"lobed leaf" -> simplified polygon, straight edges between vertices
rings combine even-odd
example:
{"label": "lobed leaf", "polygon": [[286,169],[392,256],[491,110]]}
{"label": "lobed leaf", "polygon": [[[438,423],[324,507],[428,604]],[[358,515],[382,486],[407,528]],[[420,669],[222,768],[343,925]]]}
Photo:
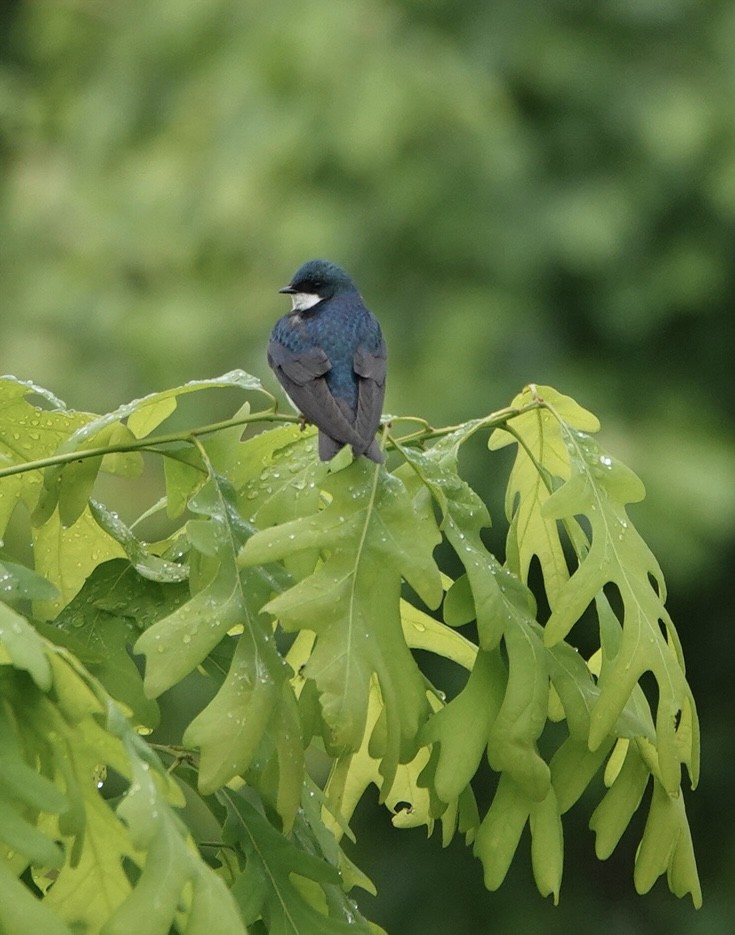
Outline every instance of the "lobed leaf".
{"label": "lobed leaf", "polygon": [[513,575],[506,570],[488,550],[481,539],[481,530],[491,524],[487,509],[482,501],[457,472],[459,446],[467,437],[467,432],[457,432],[441,440],[425,453],[410,451],[404,452],[413,470],[430,492],[442,512],[441,530],[465,567],[470,589],[482,648],[491,651],[502,638],[505,627],[515,623],[523,626],[533,618],[534,601],[531,594]]}
{"label": "lobed leaf", "polygon": [[[138,930],[167,935],[175,918],[184,919],[187,932],[203,935],[210,925],[236,935],[245,931],[225,886],[191,846],[188,836],[171,809],[171,801],[180,802],[178,792],[146,745],[137,736],[106,693],[70,655],[43,640],[26,624],[13,619],[8,632],[1,632],[0,679],[3,701],[0,707],[3,778],[0,782],[0,836],[35,865],[35,877],[47,891],[42,905],[7,880],[8,858],[0,855],[0,887],[13,905],[0,908],[3,931],[21,933],[17,907],[25,906],[27,922],[35,920],[44,932],[88,931],[109,934]],[[100,794],[100,766],[111,766],[129,785],[116,813]],[[141,871],[133,883],[124,864],[129,861]],[[51,867],[58,871],[52,887],[44,882]],[[17,665],[36,674],[32,684]],[[51,675],[37,661],[42,654]],[[207,905],[204,913],[197,901]]]}
{"label": "lobed leaf", "polygon": [[593,750],[611,733],[641,674],[650,669],[658,681],[659,695],[656,723],[657,747],[662,781],[670,794],[675,794],[680,784],[680,762],[686,764],[695,783],[698,770],[698,735],[695,724],[686,749],[676,737],[676,725],[682,710],[693,707],[693,699],[684,675],[680,645],[672,622],[664,605],[665,589],[659,565],[627,517],[624,504],[643,497],[642,484],[630,470],[601,451],[595,441],[585,434],[563,427],[563,433],[570,460],[571,477],[547,500],[544,509],[547,516],[561,519],[580,514],[587,516],[592,530],[589,550],[560,594],[545,628],[545,640],[548,646],[563,638],[598,594],[608,583],[616,584],[623,603],[622,638],[615,656],[604,655],[600,679],[601,695],[593,710],[589,741]]}
{"label": "lobed leaf", "polygon": [[456,697],[434,714],[422,730],[421,742],[425,744],[437,744],[439,753],[433,777],[433,785],[439,798],[447,803],[455,800],[468,785],[476,772],[487,746],[490,729],[502,705],[507,679],[507,671],[497,649],[478,653],[467,683]]}
{"label": "lobed leaf", "polygon": [[267,737],[273,742],[272,754],[276,769],[274,805],[284,821],[286,829],[290,828],[300,801],[304,770],[301,734],[297,703],[289,682],[290,672],[260,621],[244,628],[223,684],[213,699],[186,729],[184,743],[201,749],[199,786],[204,795],[213,792],[235,776],[245,773],[256,758],[262,761],[268,760]]}
{"label": "lobed leaf", "polygon": [[119,543],[136,571],[144,578],[163,583],[176,583],[184,581],[188,578],[188,568],[184,564],[170,561],[153,553],[116,514],[108,510],[101,504],[91,499],[89,503],[90,512],[100,527],[114,540]]}
{"label": "lobed leaf", "polygon": [[0,858],[0,930],[6,935],[26,935],[30,932],[42,932],[46,935],[73,935],[72,931],[58,916],[32,895],[29,889],[20,882],[4,860]]}
{"label": "lobed leaf", "polygon": [[[68,437],[92,419],[91,415],[67,410],[64,403],[47,391],[31,383],[5,376],[0,379],[0,467],[7,468],[51,456]],[[43,488],[43,475],[40,469],[15,474],[2,478],[0,485],[0,536],[3,532],[17,504],[22,502],[29,511],[33,511]],[[48,404],[44,407],[33,404],[28,397],[40,397]]]}
{"label": "lobed leaf", "polygon": [[305,677],[314,679],[319,689],[324,718],[330,729],[330,749],[341,752],[358,749],[364,736],[370,679],[376,674],[385,707],[385,720],[374,740],[380,750],[384,794],[389,789],[398,764],[415,756],[417,731],[428,713],[423,681],[403,637],[400,618],[400,586],[403,577],[431,607],[441,599],[441,581],[431,553],[440,539],[432,514],[413,511],[403,483],[377,466],[358,460],[345,469],[328,477],[323,486],[330,503],[320,512],[255,533],[242,550],[240,559],[245,568],[318,548],[323,562],[317,569],[264,607],[287,630],[311,629],[318,637],[304,671]]}
{"label": "lobed leaf", "polygon": [[88,506],[72,526],[64,528],[57,512],[43,526],[32,529],[36,571],[51,582],[57,590],[57,598],[36,599],[34,603],[34,614],[42,620],[52,619],[71,601],[97,566],[106,561],[124,556],[124,549],[96,522]]}
{"label": "lobed leaf", "polygon": [[75,597],[61,612],[51,625],[41,630],[45,636],[71,650],[100,681],[112,696],[131,710],[136,723],[153,728],[159,723],[158,705],[144,694],[142,677],[129,652],[143,628],[183,602],[188,594],[185,583],[178,583],[168,587],[140,576],[126,559],[114,559],[98,566]]}
{"label": "lobed leaf", "polygon": [[547,386],[525,387],[511,402],[511,407],[522,408],[535,399],[543,401],[549,408],[539,408],[516,417],[504,427],[494,431],[488,442],[489,450],[497,450],[518,441],[516,458],[510,475],[505,497],[506,515],[510,523],[507,541],[508,566],[522,581],[526,582],[532,560],[535,556],[540,561],[548,604],[553,608],[561,590],[568,579],[569,573],[557,523],[544,514],[544,506],[557,483],[568,479],[570,472],[568,454],[561,431],[560,420],[570,427],[589,432],[599,431],[599,420],[572,399]]}
{"label": "lobed leaf", "polygon": [[209,480],[190,502],[190,510],[206,519],[193,520],[188,525],[189,535],[197,552],[207,559],[203,581],[192,581],[193,594],[190,599],[147,629],[136,642],[135,652],[146,655],[145,690],[149,697],[156,697],[192,671],[233,627],[243,626],[254,619],[274,584],[274,579],[267,575],[252,573],[242,581],[237,563],[237,552],[252,531],[237,513],[234,492],[227,481],[211,474]]}
{"label": "lobed leaf", "polygon": [[481,529],[489,524],[489,514],[478,496],[457,474],[458,449],[468,433],[459,431],[438,442],[428,453],[407,452],[407,457],[416,474],[426,486],[443,512],[442,530],[465,567],[480,636],[480,646],[485,652],[495,649],[502,637],[509,661],[507,678],[495,673],[491,696],[504,689],[502,702],[487,723],[488,758],[491,766],[498,771],[508,770],[538,800],[544,799],[548,793],[549,779],[548,767],[536,750],[536,742],[546,722],[549,689],[547,655],[534,628],[533,599],[527,588],[488,551],[480,536]]}
{"label": "lobed leaf", "polygon": [[53,600],[57,595],[56,588],[47,579],[22,565],[2,560],[0,564],[0,594],[5,602],[13,604],[21,600]]}
{"label": "lobed leaf", "polygon": [[270,932],[285,935],[346,935],[353,933],[370,934],[371,928],[355,907],[340,897],[340,873],[321,854],[307,851],[297,839],[284,838],[244,795],[228,791],[219,794],[227,806],[228,817],[225,827],[225,841],[236,845],[246,860],[245,869],[235,881],[233,892],[247,924],[262,918]]}

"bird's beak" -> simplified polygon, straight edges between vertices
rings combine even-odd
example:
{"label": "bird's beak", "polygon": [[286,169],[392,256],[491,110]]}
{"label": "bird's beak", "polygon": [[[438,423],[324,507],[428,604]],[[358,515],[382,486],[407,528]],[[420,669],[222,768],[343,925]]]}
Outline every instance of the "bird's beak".
{"label": "bird's beak", "polygon": [[286,285],[288,286],[283,287],[278,290],[279,293],[292,295],[296,294],[297,290],[291,285]]}

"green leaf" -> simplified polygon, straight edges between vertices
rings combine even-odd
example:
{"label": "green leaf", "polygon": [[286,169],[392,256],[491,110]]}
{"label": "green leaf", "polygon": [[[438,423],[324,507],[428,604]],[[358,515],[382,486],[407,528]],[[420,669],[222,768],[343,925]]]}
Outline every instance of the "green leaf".
{"label": "green leaf", "polygon": [[634,745],[630,745],[621,768],[605,795],[595,810],[590,820],[590,827],[596,834],[595,850],[598,858],[605,859],[613,852],[641,801],[650,777],[650,773]]}
{"label": "green leaf", "polygon": [[[550,648],[561,641],[593,601],[597,603],[603,649],[598,698],[588,688],[581,706],[574,703],[572,683],[566,680],[568,702],[576,712],[576,736],[581,737],[589,716],[588,743],[593,750],[613,735],[631,732],[637,713],[628,704],[644,671],[652,670],[660,686],[656,724],[657,772],[668,791],[673,795],[680,784],[680,763],[686,763],[694,784],[698,776],[699,740],[693,700],[685,678],[679,641],[664,605],[665,589],[660,568],[627,516],[625,504],[643,498],[643,485],[629,469],[606,454],[583,429],[597,430],[597,421],[572,401],[548,387],[530,387],[513,402],[519,406],[536,398],[544,407],[511,420],[507,431],[493,436],[495,448],[516,438],[518,453],[508,490],[507,509],[513,520],[508,542],[508,558],[524,578],[534,555],[539,558],[552,611],[545,628],[544,641]],[[616,585],[624,608],[622,638],[609,629],[601,599],[605,585]],[[579,557],[579,566],[568,579],[559,534],[560,520],[565,526]],[[578,521],[582,515],[592,528],[589,542]],[[651,737],[644,720],[638,726]],[[581,668],[574,681],[581,688]],[[686,724],[681,734],[675,728]]]}
{"label": "green leaf", "polygon": [[274,805],[283,818],[286,828],[290,827],[300,801],[303,778],[303,752],[297,703],[289,681],[291,671],[278,652],[262,620],[250,620],[240,635],[228,674],[215,697],[187,728],[184,738],[185,745],[199,747],[201,751],[199,786],[204,795],[212,792],[237,775],[245,773],[260,750],[266,735],[272,740],[278,773]]}
{"label": "green leaf", "polygon": [[97,567],[82,589],[60,614],[46,633],[50,638],[72,650],[83,660],[89,671],[97,677],[114,698],[131,708],[136,723],[155,728],[159,719],[158,705],[144,694],[142,677],[129,652],[143,628],[183,602],[189,594],[184,584],[165,586],[141,577],[125,559],[114,559]]}
{"label": "green leaf", "polygon": [[[41,526],[49,520],[58,505],[60,521],[63,527],[72,526],[83,513],[90,499],[100,468],[123,475],[139,474],[142,470],[142,461],[139,452],[125,453],[82,457],[77,460],[50,466],[44,471],[42,492],[32,515],[32,521],[35,526]],[[135,439],[125,426],[115,422],[104,427],[93,439],[87,441],[79,450],[82,452],[90,448],[127,444]],[[61,444],[57,453],[64,453],[69,440]]]}
{"label": "green leaf", "polygon": [[577,802],[601,767],[610,752],[614,742],[611,738],[594,751],[590,751],[586,743],[569,737],[557,748],[550,763],[551,781],[557,797],[559,813],[564,814]]}
{"label": "green leaf", "polygon": [[421,742],[437,744],[440,751],[433,782],[435,790],[440,799],[447,803],[457,798],[474,776],[487,745],[490,728],[500,709],[506,688],[507,672],[498,650],[479,652],[467,683],[459,694],[431,717],[421,732]]}
{"label": "green leaf", "polygon": [[549,700],[549,678],[547,656],[540,637],[531,626],[511,626],[506,630],[505,645],[508,656],[508,680],[501,707],[491,725],[488,740],[488,760],[493,770],[506,772],[514,778],[529,798],[541,802],[548,795],[550,779],[549,767],[537,751],[536,742],[545,726]]}
{"label": "green leaf", "polygon": [[134,652],[146,654],[145,690],[149,697],[156,697],[179,681],[200,663],[231,628],[244,626],[257,615],[260,605],[277,581],[272,576],[255,573],[249,574],[246,581],[242,581],[237,563],[237,552],[252,530],[239,517],[234,501],[236,497],[229,484],[214,474],[189,504],[192,511],[207,519],[192,520],[188,525],[189,534],[197,551],[213,561],[207,580],[191,583],[195,590],[190,599],[168,615],[153,624],[137,641]]}
{"label": "green leaf", "polygon": [[135,569],[141,576],[150,580],[165,583],[174,583],[186,580],[188,576],[188,569],[185,565],[167,560],[152,553],[141,540],[139,540],[117,515],[111,512],[95,500],[91,500],[89,504],[91,514],[100,526],[109,536],[120,544]]}
{"label": "green leaf", "polygon": [[[378,894],[372,882],[347,856],[339,844],[342,830],[347,828],[346,823],[341,824],[338,832],[333,833],[322,818],[327,813],[324,792],[307,776],[304,785],[301,809],[297,815],[293,830],[294,839],[305,850],[321,854],[341,874],[341,887],[337,890],[333,890],[335,901],[343,902],[347,899],[346,895],[353,887],[357,886],[374,895]],[[341,906],[342,911],[355,911],[355,904],[349,901],[350,905],[345,904]]]}
{"label": "green leaf", "polygon": [[638,893],[647,893],[661,874],[667,872],[669,887],[679,898],[690,892],[695,909],[702,905],[702,895],[694,858],[691,838],[682,796],[671,797],[659,783],[654,780],[652,797],[648,817],[641,842],[636,855],[634,875],[635,886]]}
{"label": "green leaf", "polygon": [[54,599],[38,600],[34,601],[34,614],[41,619],[51,619],[78,593],[87,578],[101,562],[124,556],[124,550],[94,519],[87,507],[74,525],[67,528],[63,527],[57,513],[41,527],[33,529],[34,554],[36,571],[50,581],[58,590],[58,597]]}
{"label": "green leaf", "polygon": [[550,646],[564,637],[598,593],[609,583],[616,584],[623,603],[623,631],[619,649],[614,657],[604,656],[600,679],[601,695],[593,711],[589,742],[593,750],[609,735],[643,672],[652,670],[660,687],[656,721],[657,745],[662,782],[670,794],[675,794],[680,785],[680,762],[685,763],[695,783],[698,771],[698,736],[696,722],[686,750],[676,736],[676,724],[684,709],[693,709],[694,702],[684,674],[680,643],[664,605],[665,588],[660,567],[627,516],[624,504],[642,498],[644,489],[636,476],[626,467],[602,452],[595,441],[582,433],[563,426],[563,436],[569,452],[571,476],[545,503],[545,515],[559,519],[582,514],[589,518],[592,544],[560,595],[545,628],[545,642]]}
{"label": "green leaf", "polygon": [[473,849],[476,856],[482,861],[485,886],[493,891],[499,888],[506,876],[528,818],[531,806],[528,799],[517,784],[507,775],[501,775],[493,801],[481,824],[476,836]]}
{"label": "green leaf", "polygon": [[498,771],[508,770],[529,792],[532,798],[542,800],[548,795],[549,768],[536,751],[536,742],[546,722],[549,686],[547,654],[536,631],[531,594],[519,580],[502,566],[487,549],[481,539],[481,529],[489,524],[489,517],[482,501],[456,473],[459,447],[468,434],[462,430],[442,439],[428,453],[404,452],[416,472],[444,512],[442,530],[465,567],[474,603],[481,648],[487,651],[494,649],[502,637],[509,657],[509,671],[502,704],[487,723],[488,758],[491,766]]}
{"label": "green leaf", "polygon": [[[396,827],[409,828],[425,826],[429,835],[433,832],[436,817],[441,816],[443,830],[442,839],[445,846],[452,840],[458,822],[458,804],[455,798],[435,808],[433,793],[433,782],[424,781],[429,769],[429,751],[421,747],[413,759],[398,766],[390,790],[386,793],[382,779],[380,758],[371,754],[371,737],[384,714],[384,707],[375,678],[371,684],[364,738],[358,750],[340,755],[334,763],[325,788],[325,806],[322,813],[324,822],[336,837],[340,838],[367,788],[372,784],[379,788],[383,787],[383,801],[392,814],[392,822]],[[437,706],[441,703],[435,698],[431,704]]]}
{"label": "green leaf", "polygon": [[50,688],[52,677],[51,669],[42,640],[22,616],[4,604],[0,603],[0,665],[6,657],[15,667],[27,671],[37,686],[45,691]]}
{"label": "green leaf", "polygon": [[[108,446],[129,444],[149,434],[176,410],[179,396],[205,389],[236,386],[242,389],[264,391],[258,379],[238,369],[215,379],[195,381],[132,401],[105,415],[90,418],[59,445],[55,453],[59,455]],[[49,520],[58,502],[61,523],[65,527],[72,526],[83,513],[90,499],[96,478],[103,461],[102,455],[50,466],[44,473],[43,489],[33,516],[34,524],[40,526]],[[142,468],[141,454],[111,452],[104,462],[105,469],[125,474],[139,473]]]}
{"label": "green leaf", "polygon": [[[5,376],[0,379],[0,469],[51,456],[68,436],[92,419],[91,415],[66,410],[64,404],[49,392],[33,384]],[[0,536],[4,531],[16,504],[23,502],[30,512],[34,509],[43,485],[43,475],[40,470],[14,474],[0,479]],[[33,404],[27,397],[39,396],[53,407],[53,411]]]}
{"label": "green leaf", "polygon": [[69,806],[66,798],[56,786],[46,777],[33,768],[24,760],[15,727],[11,720],[10,709],[0,708],[0,795],[20,801],[34,810],[58,813],[62,812]]}
{"label": "green leaf", "polygon": [[369,684],[373,674],[377,675],[386,715],[381,768],[386,793],[398,764],[415,756],[417,732],[428,711],[423,682],[403,637],[400,619],[400,586],[404,577],[429,606],[436,606],[441,598],[441,581],[431,553],[440,539],[430,510],[419,513],[413,510],[403,482],[361,459],[327,478],[323,486],[330,503],[318,513],[258,532],[243,549],[240,560],[246,567],[287,557],[307,549],[319,549],[324,560],[317,570],[265,606],[286,630],[311,629],[318,637],[303,674],[316,680],[333,750],[357,750],[364,735]]}
{"label": "green leaf", "polygon": [[[58,918],[76,929],[108,933],[127,932],[137,929],[167,935],[175,918],[182,919],[188,933],[206,935],[213,926],[234,935],[245,935],[234,904],[223,883],[201,859],[172,810],[171,801],[180,803],[180,792],[104,690],[70,654],[46,642],[25,623],[19,627],[12,622],[12,639],[3,646],[10,654],[0,667],[0,757],[3,777],[0,781],[0,837],[36,864],[36,878],[42,885],[52,867],[59,871],[53,886],[47,890],[44,905],[55,909]],[[98,787],[108,765],[129,785],[116,813],[102,797]],[[45,653],[51,677],[36,678],[36,685],[10,663],[15,660],[24,669],[38,669],[37,652]],[[0,859],[0,887],[6,888],[16,907],[25,898],[4,884],[5,854]],[[123,867],[123,860],[131,861],[141,872],[133,885]],[[3,905],[0,918],[17,929],[17,917]],[[46,919],[47,912],[28,907],[28,919]],[[52,923],[39,931],[66,931]]]}
{"label": "green leaf", "polygon": [[245,935],[245,930],[230,894],[223,883],[190,846],[183,829],[167,805],[155,781],[155,771],[134,752],[138,740],[125,728],[122,739],[131,759],[132,780],[129,790],[116,812],[127,824],[132,842],[137,848],[146,850],[146,861],[134,888],[102,927],[100,935],[124,935],[139,928],[154,935],[167,935],[181,905],[185,885],[191,883],[191,898],[185,901],[188,919],[185,931],[194,935],[204,935],[216,931]]}
{"label": "green leaf", "polygon": [[472,591],[467,574],[463,574],[454,581],[447,591],[442,609],[444,620],[450,627],[461,627],[475,619],[475,606]]}
{"label": "green leaf", "polygon": [[126,418],[128,428],[136,438],[142,438],[147,436],[175,411],[180,397],[191,393],[214,388],[236,387],[243,390],[264,392],[260,382],[257,378],[241,370],[234,370],[216,378],[190,381],[180,386],[151,394],[123,405],[111,412],[93,419],[72,435],[63,447],[63,452],[74,451],[87,446],[89,442],[110,425]]}
{"label": "green leaf", "polygon": [[563,868],[563,833],[560,813],[554,788],[552,787],[544,799],[532,807],[529,818],[531,834],[531,852],[533,875],[538,889],[542,896],[553,895],[555,905],[558,904]]}
{"label": "green leaf", "polygon": [[599,422],[595,416],[580,406],[572,399],[547,386],[525,388],[511,403],[511,407],[522,408],[534,399],[541,399],[553,409],[541,408],[515,417],[506,428],[495,429],[488,442],[489,450],[497,450],[521,439],[505,495],[506,516],[511,523],[507,541],[508,565],[522,581],[527,582],[530,565],[535,556],[540,561],[548,603],[553,608],[561,590],[568,579],[569,573],[557,524],[544,513],[544,506],[558,481],[567,481],[570,473],[568,453],[562,435],[559,419],[572,428],[592,432],[599,431]]}
{"label": "green leaf", "polygon": [[56,588],[45,578],[25,566],[6,561],[0,561],[0,594],[5,602],[12,603],[21,600],[52,600],[57,594]]}
{"label": "green leaf", "polygon": [[208,475],[203,466],[200,451],[189,444],[183,443],[175,446],[170,446],[167,450],[167,456],[163,460],[166,489],[166,505],[167,513],[170,518],[175,518],[181,515],[185,510],[189,500],[207,481]]}
{"label": "green leaf", "polygon": [[[302,431],[298,425],[287,425],[258,435],[239,445],[237,462],[232,465],[233,482],[238,491],[238,506],[244,518],[259,529],[311,515],[319,508],[322,485],[327,473],[327,465],[314,457],[313,450],[312,433]],[[287,556],[284,561],[285,568],[296,578],[302,578],[314,570],[318,557],[318,548]]]}
{"label": "green leaf", "polygon": [[340,885],[340,873],[322,857],[304,850],[297,842],[281,835],[244,796],[229,791],[220,795],[227,805],[228,819],[225,828],[225,841],[238,844],[246,860],[246,869],[235,882],[233,892],[239,903],[247,925],[262,917],[270,932],[282,935],[348,935],[355,932],[370,935],[371,928],[354,907],[348,907],[344,900],[332,897]]}
{"label": "green leaf", "polygon": [[[444,846],[459,828],[482,861],[487,885],[501,884],[528,822],[532,868],[539,892],[558,900],[563,864],[562,814],[577,803],[600,771],[608,788],[591,819],[601,857],[616,847],[652,776],[654,792],[634,871],[636,887],[643,892],[665,871],[675,894],[702,898],[679,783],[681,762],[696,782],[699,729],[676,634],[665,612],[662,572],[629,523],[625,507],[644,492],[636,476],[604,453],[586,432],[599,428],[594,417],[549,387],[530,387],[505,411],[430,434],[430,448],[395,445],[405,462],[392,473],[363,459],[323,464],[313,456],[313,430],[287,424],[242,441],[242,424],[177,444],[173,433],[164,459],[167,496],[142,516],[167,508],[172,519],[190,510],[194,517],[164,541],[150,546],[91,495],[99,468],[129,475],[141,467],[139,453],[104,453],[106,446],[136,444],[173,413],[182,392],[230,383],[229,376],[148,396],[102,417],[63,415],[50,452],[101,447],[94,457],[48,468],[40,501],[40,471],[21,472],[34,486],[14,488],[15,474],[1,479],[0,494],[35,511],[35,572],[11,561],[0,564],[0,592],[13,601],[33,600],[38,629],[7,607],[0,611],[0,837],[16,849],[9,862],[11,899],[23,901],[26,890],[14,879],[27,866],[44,899],[31,901],[74,930],[113,935],[137,929],[167,935],[174,926],[190,935],[245,931],[223,879],[233,883],[242,918],[276,935],[371,930],[346,893],[352,885],[372,886],[347,858],[338,843],[367,787],[376,784],[397,828],[440,826]],[[159,717],[154,698],[196,669],[212,683],[184,735],[185,748],[165,748],[199,792],[188,791],[183,819],[205,841],[220,841],[223,822],[232,847],[216,847],[217,875],[202,862],[172,804],[182,805],[182,794],[109,696],[114,695],[139,724],[151,728]],[[459,450],[474,434],[507,419],[489,445],[519,444],[507,491],[507,566],[499,564],[482,540],[490,520],[486,506],[459,474]],[[451,701],[422,675],[413,650],[434,653],[470,672],[466,684]],[[33,389],[0,380],[0,461],[13,424],[1,422],[3,393],[20,421],[43,412],[27,402]],[[598,616],[600,645],[587,662],[567,640],[581,614]],[[484,753],[499,779],[495,798],[481,823],[472,789]],[[534,563],[540,568],[551,614],[544,628],[526,580]],[[455,582],[440,572],[432,553],[443,538],[464,568]],[[649,667],[660,685],[656,724],[638,678]],[[304,759],[333,766],[322,794],[305,773]],[[452,628],[477,622],[479,647]],[[146,657],[145,681],[129,656],[131,644]],[[617,587],[624,612],[619,621],[608,599]],[[426,613],[442,601],[445,624]],[[249,377],[233,384],[258,390]]]}
{"label": "green leaf", "polygon": [[[84,792],[84,845],[81,849],[78,862],[68,864],[48,891],[44,903],[62,918],[79,925],[83,923],[98,931],[100,921],[108,918],[130,893],[130,884],[123,868],[122,857],[132,858],[136,855],[124,826],[114,819],[109,807],[96,792]],[[95,762],[87,762],[88,776],[92,776]]]}
{"label": "green leaf", "polygon": [[9,868],[4,857],[0,857],[0,930],[5,935],[26,935],[30,932],[44,933],[44,935],[73,935],[72,930],[29,891]]}
{"label": "green leaf", "polygon": [[532,865],[536,884],[542,895],[553,895],[555,904],[558,900],[562,874],[563,842],[561,820],[554,790],[550,787],[545,797],[539,801],[531,800],[513,780],[505,773],[501,778],[491,806],[482,822],[475,838],[474,851],[483,863],[485,885],[491,890],[499,888],[505,878],[526,823],[530,820]]}
{"label": "green leaf", "polygon": [[[418,476],[428,489],[443,513],[441,529],[466,569],[467,579],[472,595],[482,649],[490,650],[496,647],[507,627],[516,625],[525,626],[533,620],[534,603],[531,594],[514,575],[504,568],[488,550],[481,539],[481,530],[490,525],[490,518],[484,503],[457,473],[459,447],[469,434],[465,431],[458,431],[438,442],[426,454],[405,449],[404,453]],[[450,604],[449,614],[453,614],[453,602],[457,600],[456,594]]]}
{"label": "green leaf", "polygon": [[409,648],[425,650],[457,663],[468,671],[472,669],[478,650],[474,643],[457,633],[407,601],[402,599],[400,603],[401,621],[404,638]]}

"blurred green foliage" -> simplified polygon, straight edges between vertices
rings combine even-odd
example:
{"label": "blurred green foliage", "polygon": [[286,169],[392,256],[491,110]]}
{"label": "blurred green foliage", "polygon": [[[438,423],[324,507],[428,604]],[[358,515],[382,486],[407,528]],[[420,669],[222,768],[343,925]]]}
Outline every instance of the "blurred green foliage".
{"label": "blurred green foliage", "polygon": [[[76,408],[105,411],[136,395],[235,368],[265,375],[264,346],[271,323],[284,309],[275,291],[310,256],[327,255],[349,269],[384,326],[391,356],[387,410],[458,422],[501,406],[528,380],[554,384],[600,414],[611,446],[645,479],[650,494],[635,516],[665,569],[704,722],[703,785],[692,803],[695,844],[703,856],[704,909],[698,917],[667,900],[626,900],[610,932],[725,932],[732,912],[729,879],[735,856],[725,764],[735,753],[726,718],[733,716],[731,654],[721,652],[732,599],[729,572],[735,552],[735,442],[732,381],[735,218],[735,8],[729,0],[494,0],[349,0],[274,0],[267,4],[217,0],[7,0],[0,7],[0,283],[0,370],[47,385]],[[474,907],[436,882],[437,871],[422,865],[376,880],[382,893],[398,884],[392,930],[402,932],[399,906],[440,890],[449,915],[442,921],[432,900],[423,932],[467,931],[508,930],[528,881],[509,881],[513,895],[487,895],[473,878]],[[562,931],[623,885],[601,875],[597,893],[568,891],[555,915],[534,901],[523,904],[524,931]],[[590,833],[581,828],[580,861],[591,853]],[[492,480],[470,477],[480,490]]]}

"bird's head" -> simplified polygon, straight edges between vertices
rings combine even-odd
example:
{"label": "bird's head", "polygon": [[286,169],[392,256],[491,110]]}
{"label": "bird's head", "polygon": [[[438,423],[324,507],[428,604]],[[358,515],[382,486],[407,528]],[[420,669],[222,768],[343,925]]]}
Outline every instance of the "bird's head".
{"label": "bird's head", "polygon": [[332,297],[340,293],[349,291],[355,288],[348,274],[340,267],[329,261],[321,259],[306,261],[296,272],[288,285],[278,291],[290,295],[292,300],[292,309],[302,311],[312,307],[321,301]]}

